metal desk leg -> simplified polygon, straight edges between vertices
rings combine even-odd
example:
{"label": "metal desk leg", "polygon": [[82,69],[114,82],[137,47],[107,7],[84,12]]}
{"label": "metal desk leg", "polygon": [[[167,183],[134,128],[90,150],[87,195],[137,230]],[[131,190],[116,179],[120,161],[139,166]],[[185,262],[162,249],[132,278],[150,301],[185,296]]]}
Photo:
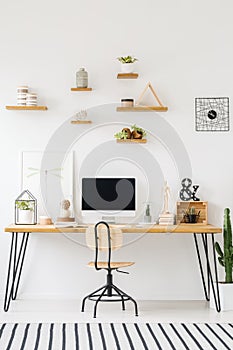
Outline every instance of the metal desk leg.
{"label": "metal desk leg", "polygon": [[5,294],[4,303],[4,311],[8,311],[10,304],[11,300],[15,300],[17,296],[18,289],[23,267],[25,256],[27,246],[29,237],[29,232],[24,232],[22,237],[20,246],[18,247],[18,232],[12,232],[12,236],[10,250],[8,269],[7,277]]}
{"label": "metal desk leg", "polygon": [[[194,238],[199,264],[201,275],[204,291],[206,299],[207,300],[209,301],[209,295],[210,287],[211,287],[213,294],[214,299],[215,301],[216,311],[220,312],[221,310],[219,291],[218,282],[218,276],[216,258],[216,254],[214,244],[215,244],[214,239],[214,235],[215,234],[211,233],[211,240],[213,253],[214,263],[214,277],[213,279],[213,274],[209,258],[208,239],[208,234],[201,233],[202,243],[206,260],[207,280],[207,286],[206,287],[206,281],[204,275],[204,271],[201,257],[198,242],[196,233],[194,233]],[[214,283],[214,279],[215,277],[216,284],[216,288],[215,289]],[[207,288],[208,285],[208,291]]]}

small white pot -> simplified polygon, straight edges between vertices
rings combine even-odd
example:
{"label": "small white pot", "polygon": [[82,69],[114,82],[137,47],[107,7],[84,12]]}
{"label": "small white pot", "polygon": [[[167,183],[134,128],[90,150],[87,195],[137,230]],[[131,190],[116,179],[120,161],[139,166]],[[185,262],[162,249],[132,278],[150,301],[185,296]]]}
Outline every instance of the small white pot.
{"label": "small white pot", "polygon": [[[221,311],[228,311],[233,310],[233,283],[226,283],[220,282],[218,283],[220,299]],[[210,308],[215,309],[215,303],[213,294],[211,289],[210,298]],[[216,291],[216,282],[214,282],[214,285]]]}
{"label": "small white pot", "polygon": [[124,73],[133,73],[134,69],[134,63],[121,63],[121,72]]}
{"label": "small white pot", "polygon": [[35,223],[33,221],[33,214],[34,214],[32,210],[19,210],[19,213],[18,224],[31,224]]}

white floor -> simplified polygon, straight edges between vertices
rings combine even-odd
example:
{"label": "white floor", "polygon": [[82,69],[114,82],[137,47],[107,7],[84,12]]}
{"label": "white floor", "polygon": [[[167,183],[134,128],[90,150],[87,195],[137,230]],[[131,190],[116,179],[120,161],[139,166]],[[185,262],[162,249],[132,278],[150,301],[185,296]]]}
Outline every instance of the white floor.
{"label": "white floor", "polygon": [[93,302],[87,301],[85,313],[80,312],[80,301],[74,300],[18,300],[11,303],[8,313],[1,311],[0,316],[0,323],[31,323],[35,322],[70,323],[76,322],[81,323],[94,322],[113,323],[136,323],[134,322],[142,323],[146,322],[153,323],[178,323],[182,322],[187,323],[233,323],[233,311],[221,312],[219,313],[209,307],[208,303],[204,301],[138,301],[139,311],[139,317],[135,317],[133,308],[130,302],[126,302],[126,310],[122,312],[120,303],[103,303],[99,305],[96,319],[92,318],[93,306]]}

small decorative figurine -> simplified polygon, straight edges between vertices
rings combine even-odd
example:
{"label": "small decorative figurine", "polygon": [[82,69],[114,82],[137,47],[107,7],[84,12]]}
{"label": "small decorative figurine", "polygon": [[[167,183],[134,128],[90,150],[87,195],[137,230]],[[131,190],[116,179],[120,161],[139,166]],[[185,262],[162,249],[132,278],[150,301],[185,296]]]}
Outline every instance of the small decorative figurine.
{"label": "small decorative figurine", "polygon": [[164,190],[164,199],[163,208],[162,212],[159,217],[159,225],[173,225],[174,223],[174,214],[169,212],[169,197],[171,197],[171,192],[169,187],[167,183],[167,181],[165,181]]}
{"label": "small decorative figurine", "polygon": [[199,200],[201,199],[196,197],[196,193],[199,187],[199,185],[193,185],[193,191],[190,189],[192,185],[192,180],[188,178],[184,178],[181,182],[182,188],[180,191],[180,199],[183,201],[190,201],[191,199],[194,201],[201,201]]}

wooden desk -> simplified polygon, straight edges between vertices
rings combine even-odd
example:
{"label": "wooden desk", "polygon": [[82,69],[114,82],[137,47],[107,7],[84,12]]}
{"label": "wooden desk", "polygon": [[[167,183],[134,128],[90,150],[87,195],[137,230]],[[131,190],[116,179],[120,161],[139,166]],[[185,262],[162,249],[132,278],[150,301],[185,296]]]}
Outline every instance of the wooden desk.
{"label": "wooden desk", "polygon": [[[189,224],[172,225],[168,226],[158,225],[123,225],[112,225],[122,229],[123,233],[184,233],[188,234],[197,233],[221,233],[223,229],[211,225]],[[66,228],[63,227],[57,228],[53,225],[11,225],[6,227],[4,231],[9,233],[18,232],[24,233],[25,232],[34,233],[32,232],[43,233],[59,233],[63,232],[74,233],[85,233],[86,227]]]}
{"label": "wooden desk", "polygon": [[[122,229],[123,233],[128,234],[160,234],[164,233],[179,234],[191,234],[193,235],[201,276],[205,297],[207,301],[209,301],[210,295],[210,287],[213,293],[217,312],[221,310],[218,285],[218,274],[217,269],[216,254],[214,246],[215,242],[214,235],[222,232],[221,228],[210,225],[188,224],[181,224],[179,225],[164,226],[160,225],[113,225]],[[49,233],[53,234],[66,233],[71,233],[84,234],[86,230],[86,227],[64,228],[57,228],[53,225],[9,225],[4,231],[11,234],[11,242],[8,266],[8,268],[4,304],[4,311],[8,311],[11,301],[16,299],[28,244],[29,236],[34,233]],[[212,247],[213,262],[211,265],[210,257],[209,240]],[[200,246],[202,246],[204,255],[204,259],[202,257],[200,251]],[[217,283],[215,289],[214,278]],[[205,260],[205,268],[202,260]],[[21,239],[20,243],[17,242]]]}

